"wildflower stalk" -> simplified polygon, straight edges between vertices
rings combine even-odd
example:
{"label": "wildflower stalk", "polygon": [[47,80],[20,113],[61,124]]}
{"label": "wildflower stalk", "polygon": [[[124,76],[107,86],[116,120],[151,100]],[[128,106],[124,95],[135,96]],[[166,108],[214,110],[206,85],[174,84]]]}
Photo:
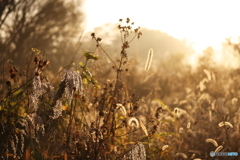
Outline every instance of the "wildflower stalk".
{"label": "wildflower stalk", "polygon": [[33,59],[34,54],[33,50],[31,56],[29,63],[28,62],[28,66],[26,72],[26,80],[28,80],[28,75],[30,67],[31,64]]}
{"label": "wildflower stalk", "polygon": [[[5,77],[5,68],[4,70],[5,62],[5,57],[2,65],[2,70],[3,68],[2,73],[3,73],[2,76],[2,89],[0,93],[1,95],[0,96],[2,96],[2,95],[4,92],[3,88],[4,90],[5,81],[4,83]],[[2,98],[3,97],[1,97],[1,98]]]}
{"label": "wildflower stalk", "polygon": [[[30,67],[31,64],[33,59],[34,53],[33,48],[32,50],[31,59],[30,60],[27,68],[26,75],[26,82],[28,79],[28,75]],[[30,108],[29,104],[30,105],[29,101],[30,103],[29,90],[27,87],[28,102],[28,109]]]}
{"label": "wildflower stalk", "polygon": [[32,79],[33,81],[34,76],[31,78],[26,82],[19,87],[11,91],[11,95],[8,95],[3,98],[0,102],[3,102],[10,96],[14,93],[17,92],[17,91],[25,86],[30,82],[31,82]]}
{"label": "wildflower stalk", "polygon": [[[129,48],[129,44],[135,39],[137,35],[140,36],[138,32],[138,29],[135,30],[135,35],[130,41],[126,41],[131,31],[131,28],[129,24],[125,26],[119,26],[119,28],[121,36],[122,45],[121,47],[120,58],[118,61],[118,66],[117,66],[106,52],[99,43],[101,40],[101,38],[96,38],[95,33],[91,33],[92,39],[94,39],[97,43],[97,47],[99,47],[108,57],[112,62],[114,65],[114,69],[115,67],[117,72],[116,75],[116,81],[113,90],[113,91],[109,96],[112,98],[106,98],[105,95],[105,91],[107,95],[109,92],[106,91],[107,89],[104,91],[102,98],[101,96],[101,101],[99,105],[102,108],[106,106],[107,112],[101,113],[105,110],[104,109],[100,109],[99,115],[96,122],[96,127],[99,128],[101,116],[103,119],[103,125],[107,127],[107,132],[103,141],[108,141],[105,143],[109,143],[109,145],[115,145],[115,137],[116,137],[115,133],[117,129],[116,126],[116,119],[115,114],[117,113],[113,111],[117,108],[117,103],[122,103],[122,95],[120,91],[121,90],[123,85],[122,86],[121,76],[123,72],[123,68],[126,63],[127,63],[128,59],[126,49]],[[98,145],[94,146],[94,153],[95,159],[97,159],[99,152],[100,146],[101,148],[102,143],[98,143]],[[127,22],[128,24],[130,20],[128,17]],[[96,135],[98,139],[98,130],[96,134]],[[131,132],[132,134],[132,130],[131,128]],[[106,115],[103,114],[106,113]]]}
{"label": "wildflower stalk", "polygon": [[72,102],[71,105],[70,114],[69,123],[67,129],[67,141],[66,142],[67,146],[69,146],[70,140],[71,129],[74,116],[74,112],[76,104],[76,98],[74,98],[75,105],[74,103],[74,106]]}
{"label": "wildflower stalk", "polygon": [[144,82],[146,74],[150,68],[151,66],[153,55],[153,49],[151,48],[148,53],[148,57],[146,61],[145,67],[145,71],[144,76],[142,80],[141,84]]}
{"label": "wildflower stalk", "polygon": [[92,33],[92,37],[97,43],[97,47],[101,47],[100,48],[106,55],[111,61],[114,65],[115,66],[116,66],[114,62],[108,54],[102,47],[99,43],[101,40],[100,38],[96,38],[94,33]]}

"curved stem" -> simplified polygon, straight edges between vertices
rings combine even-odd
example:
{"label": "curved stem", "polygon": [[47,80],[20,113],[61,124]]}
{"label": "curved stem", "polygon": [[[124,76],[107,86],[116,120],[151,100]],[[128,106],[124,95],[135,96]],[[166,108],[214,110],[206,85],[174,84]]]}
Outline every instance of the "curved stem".
{"label": "curved stem", "polygon": [[137,34],[135,34],[135,35],[129,42],[129,44],[136,38]]}
{"label": "curved stem", "polygon": [[[15,93],[17,91],[23,87],[31,81],[34,77],[31,78],[25,83],[19,87],[13,90],[12,90],[11,94]],[[4,97],[0,102],[2,102],[11,95],[8,95]]]}
{"label": "curved stem", "polygon": [[95,36],[94,39],[97,43],[100,48],[107,56],[115,66],[116,66],[116,65],[109,55],[108,54],[102,47],[99,43],[97,39],[96,38]]}

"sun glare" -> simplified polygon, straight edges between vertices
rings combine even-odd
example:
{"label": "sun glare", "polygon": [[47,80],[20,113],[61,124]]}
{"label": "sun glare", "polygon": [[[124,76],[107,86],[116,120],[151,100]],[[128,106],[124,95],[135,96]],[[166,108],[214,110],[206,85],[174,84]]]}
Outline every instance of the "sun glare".
{"label": "sun glare", "polygon": [[[118,1],[106,0],[86,0],[84,7],[87,19],[86,24],[86,31],[91,31],[96,27],[108,23],[117,23],[119,18],[124,18],[128,17],[135,21],[138,26],[159,30],[181,40],[186,39],[188,41],[193,43],[193,47],[198,54],[208,47],[210,46],[217,50],[221,50],[222,44],[226,38],[240,35],[240,24],[238,21],[239,10],[238,8],[240,1],[235,0],[231,1],[215,0],[198,0],[194,1],[190,0],[171,0],[167,1],[159,0],[151,0],[147,1],[139,0],[133,0],[129,1],[125,0]],[[221,58],[219,53],[216,58],[219,62]]]}

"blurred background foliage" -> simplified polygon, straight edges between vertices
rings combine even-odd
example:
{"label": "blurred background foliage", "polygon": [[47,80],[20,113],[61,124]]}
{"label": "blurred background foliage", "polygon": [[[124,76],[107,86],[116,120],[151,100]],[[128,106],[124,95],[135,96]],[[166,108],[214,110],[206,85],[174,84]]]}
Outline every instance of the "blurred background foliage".
{"label": "blurred background foliage", "polygon": [[26,62],[28,61],[31,54],[30,48],[37,48],[43,51],[45,51],[51,61],[50,68],[55,71],[60,67],[56,64],[65,65],[72,61],[68,58],[72,56],[76,48],[74,43],[82,31],[81,25],[83,21],[84,17],[83,13],[79,10],[78,6],[81,6],[81,1],[63,1],[65,0],[51,1],[44,0],[42,1],[28,0],[24,1],[16,0],[0,0],[0,60],[2,64],[9,59],[17,66],[22,68],[26,66]]}

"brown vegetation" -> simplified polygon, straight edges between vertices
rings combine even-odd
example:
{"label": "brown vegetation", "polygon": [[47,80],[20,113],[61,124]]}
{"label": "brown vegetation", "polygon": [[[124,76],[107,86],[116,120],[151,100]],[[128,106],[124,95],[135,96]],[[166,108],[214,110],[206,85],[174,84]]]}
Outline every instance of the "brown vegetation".
{"label": "brown vegetation", "polygon": [[[132,29],[132,23],[128,17],[125,21],[121,19],[118,27],[121,37],[120,53],[117,60],[113,59],[109,53],[105,51],[101,44],[102,39],[94,33],[90,34],[96,45],[96,49],[107,55],[100,56],[88,50],[83,53],[84,61],[77,64],[72,63],[61,70],[53,79],[49,80],[46,73],[49,61],[45,53],[33,47],[25,73],[20,71],[9,62],[9,72],[4,70],[3,77],[10,76],[6,79],[4,78],[4,89],[1,95],[0,110],[0,136],[0,151],[1,159],[23,159],[27,160],[34,159],[89,159],[93,160],[106,159],[152,159],[211,159],[210,152],[240,152],[240,142],[239,75],[239,70],[211,67],[211,61],[203,61],[207,56],[203,57],[196,71],[192,73],[189,67],[183,65],[178,67],[173,74],[165,71],[165,68],[160,65],[157,73],[150,77],[144,77],[145,71],[151,72],[150,61],[153,55],[153,50],[150,50],[146,69],[139,76],[139,72],[134,72],[136,66],[129,69],[131,56],[128,51],[132,41],[137,38],[142,38],[140,28]],[[110,79],[105,78],[101,74],[109,71],[115,76]],[[107,59],[111,62],[106,66],[100,65]],[[237,157],[215,157],[213,158],[232,159]],[[142,83],[143,76],[145,81]]]}

